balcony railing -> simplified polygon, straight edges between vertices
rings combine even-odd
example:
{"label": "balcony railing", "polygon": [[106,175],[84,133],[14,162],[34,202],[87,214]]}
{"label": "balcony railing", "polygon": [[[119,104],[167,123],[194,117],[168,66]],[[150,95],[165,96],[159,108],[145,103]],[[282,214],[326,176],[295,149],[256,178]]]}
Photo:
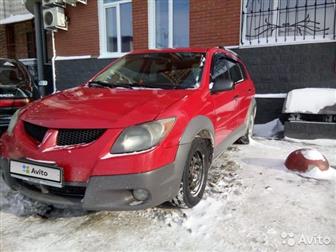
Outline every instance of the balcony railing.
{"label": "balcony railing", "polygon": [[336,41],[336,0],[244,0],[242,10],[241,44],[246,46],[251,45],[276,44],[316,41]]}

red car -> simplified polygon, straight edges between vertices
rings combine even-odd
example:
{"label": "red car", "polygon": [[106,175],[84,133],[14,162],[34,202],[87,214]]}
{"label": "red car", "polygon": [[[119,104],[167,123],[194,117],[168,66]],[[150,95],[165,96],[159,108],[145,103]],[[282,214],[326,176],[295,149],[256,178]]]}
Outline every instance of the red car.
{"label": "red car", "polygon": [[222,48],[200,49],[174,49],[135,51],[117,60],[105,68],[88,82],[80,86],[54,94],[32,103],[20,110],[12,117],[9,128],[0,140],[1,165],[6,183],[12,188],[33,199],[59,207],[77,207],[89,210],[131,210],[152,207],[168,201],[179,207],[193,207],[201,200],[206,185],[208,170],[214,157],[222,153],[228,146],[237,141],[248,143],[251,136],[256,109],[254,84],[244,64],[236,54]]}
{"label": "red car", "polygon": [[31,101],[35,99],[39,98],[38,89],[34,82],[33,77],[25,66],[20,62],[14,59],[10,59],[0,58],[0,136],[6,129],[9,123],[11,117],[18,108],[22,107]]}

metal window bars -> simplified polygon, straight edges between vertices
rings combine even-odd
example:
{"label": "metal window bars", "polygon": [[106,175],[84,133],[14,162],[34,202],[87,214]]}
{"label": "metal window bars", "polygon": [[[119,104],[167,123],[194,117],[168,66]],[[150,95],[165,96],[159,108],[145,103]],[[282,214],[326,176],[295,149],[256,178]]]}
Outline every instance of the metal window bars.
{"label": "metal window bars", "polygon": [[322,41],[327,40],[336,41],[336,0],[244,0],[242,8],[241,37],[241,45],[250,45],[271,44],[310,41]]}

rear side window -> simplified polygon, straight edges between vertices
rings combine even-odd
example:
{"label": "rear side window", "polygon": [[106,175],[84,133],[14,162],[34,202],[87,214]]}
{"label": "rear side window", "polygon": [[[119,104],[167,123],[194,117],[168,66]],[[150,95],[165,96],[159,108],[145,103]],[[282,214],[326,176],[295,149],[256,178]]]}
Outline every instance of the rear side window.
{"label": "rear side window", "polygon": [[239,82],[245,79],[244,78],[241,68],[239,64],[232,61],[227,61],[228,66],[232,81],[236,83],[237,82]]}

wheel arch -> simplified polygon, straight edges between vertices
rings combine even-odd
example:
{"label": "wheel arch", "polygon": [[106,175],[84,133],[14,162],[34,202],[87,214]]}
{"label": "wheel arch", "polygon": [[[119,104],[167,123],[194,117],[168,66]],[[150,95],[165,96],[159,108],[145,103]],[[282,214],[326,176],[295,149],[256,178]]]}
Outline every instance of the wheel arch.
{"label": "wheel arch", "polygon": [[211,141],[212,147],[214,146],[215,138],[215,132],[213,124],[209,118],[205,116],[196,116],[189,122],[183,133],[180,141],[180,145],[191,143],[196,137],[201,137],[199,138],[207,139]]}

